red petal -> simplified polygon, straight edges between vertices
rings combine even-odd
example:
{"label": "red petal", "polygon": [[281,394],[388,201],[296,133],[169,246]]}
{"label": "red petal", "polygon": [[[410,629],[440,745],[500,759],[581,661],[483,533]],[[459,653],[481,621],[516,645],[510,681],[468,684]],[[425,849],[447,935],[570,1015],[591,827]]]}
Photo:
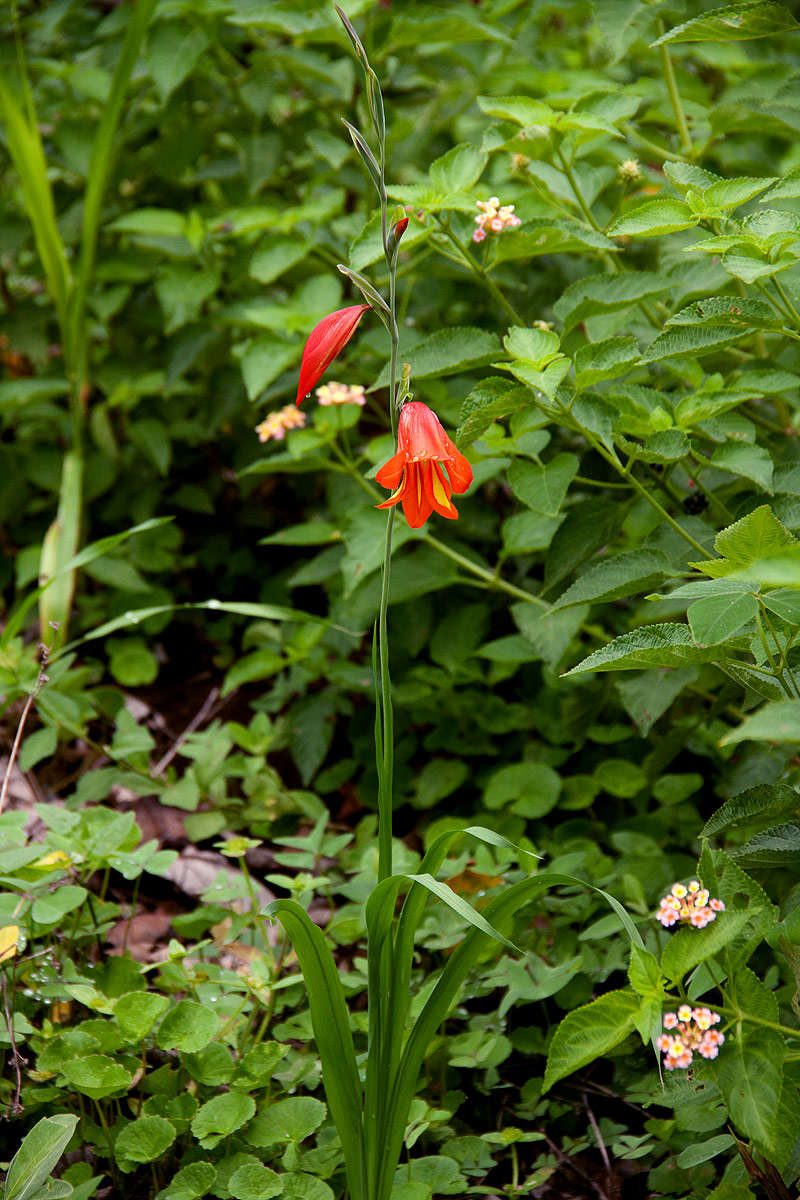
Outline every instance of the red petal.
{"label": "red petal", "polygon": [[441,465],[437,462],[424,464],[427,469],[424,476],[426,496],[433,509],[440,515],[448,519],[458,519],[458,512],[450,500],[451,490]]}
{"label": "red petal", "polygon": [[422,470],[426,464],[408,463],[402,497],[404,515],[410,527],[415,528],[421,527],[432,513],[432,506],[428,500],[423,487]]}
{"label": "red petal", "polygon": [[323,318],[312,331],[307,340],[302,357],[298,390],[296,402],[298,406],[304,397],[311,391],[331,362],[335,359],[352,336],[363,314],[371,306],[365,304],[349,307],[332,313]]}
{"label": "red petal", "polygon": [[450,455],[445,444],[449,440],[439,420],[430,408],[422,402],[413,401],[405,404],[401,410],[398,429],[398,448],[406,453],[410,460],[448,459]]}
{"label": "red petal", "polygon": [[384,464],[376,474],[376,481],[382,486],[391,490],[397,488],[400,482],[406,462],[405,456],[402,452],[398,452]]}
{"label": "red petal", "polygon": [[453,491],[460,494],[466,491],[473,482],[473,474],[471,466],[467,459],[452,444],[452,457],[447,460],[445,464],[452,484]]}

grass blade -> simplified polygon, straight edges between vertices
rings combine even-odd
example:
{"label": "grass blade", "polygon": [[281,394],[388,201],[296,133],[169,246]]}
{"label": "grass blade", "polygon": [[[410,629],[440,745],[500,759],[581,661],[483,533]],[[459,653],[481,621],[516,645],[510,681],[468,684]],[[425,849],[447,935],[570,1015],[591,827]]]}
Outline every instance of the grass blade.
{"label": "grass blade", "polygon": [[8,150],[21,181],[25,209],[32,226],[37,249],[57,313],[63,336],[66,332],[68,301],[72,284],[69,267],[58,228],[52,193],[47,174],[47,166],[37,124],[26,116],[15,99],[7,83],[0,77],[0,119],[4,125]]}
{"label": "grass blade", "polygon": [[316,1044],[320,1056],[325,1091],[331,1113],[342,1143],[351,1200],[366,1200],[362,1091],[345,1000],[334,959],[322,933],[298,903],[288,900],[277,900],[265,907],[266,914],[279,920],[291,941],[300,963],[307,991]]}

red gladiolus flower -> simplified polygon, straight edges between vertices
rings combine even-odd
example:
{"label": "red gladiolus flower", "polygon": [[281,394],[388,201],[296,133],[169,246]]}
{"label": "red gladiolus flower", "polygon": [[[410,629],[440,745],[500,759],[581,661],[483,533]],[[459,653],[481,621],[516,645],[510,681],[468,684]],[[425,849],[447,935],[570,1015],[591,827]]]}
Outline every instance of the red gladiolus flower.
{"label": "red gladiolus flower", "polygon": [[472,482],[472,470],[466,458],[459,452],[430,408],[420,402],[408,402],[401,408],[398,431],[398,452],[376,473],[376,480],[382,486],[396,491],[377,508],[388,508],[402,501],[404,516],[412,528],[420,528],[434,511],[447,519],[457,519],[458,513],[451,501],[452,493],[464,493]]}
{"label": "red gladiolus flower", "polygon": [[369,304],[362,304],[335,311],[322,319],[312,331],[308,338],[303,352],[296,404],[300,405],[303,399],[313,388],[325,371],[351,338],[362,316],[369,308]]}

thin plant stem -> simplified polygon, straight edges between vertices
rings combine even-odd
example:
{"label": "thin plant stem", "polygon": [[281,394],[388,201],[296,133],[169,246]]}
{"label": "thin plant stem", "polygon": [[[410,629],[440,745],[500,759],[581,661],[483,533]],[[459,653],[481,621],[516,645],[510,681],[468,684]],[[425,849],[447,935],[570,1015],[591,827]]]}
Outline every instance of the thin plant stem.
{"label": "thin plant stem", "polygon": [[[662,44],[658,47],[663,75],[666,83],[671,105],[674,113],[682,147],[686,155],[693,155],[694,149],[676,80],[673,63],[667,46]],[[658,19],[656,25],[658,36],[662,36],[664,32],[664,25],[662,20]]]}
{"label": "thin plant stem", "polygon": [[776,276],[772,276],[772,282],[792,319],[798,328],[800,328],[800,315],[788,296],[782,285]]}
{"label": "thin plant stem", "polygon": [[454,248],[458,255],[458,259],[474,274],[476,278],[516,325],[524,326],[526,322],[504,295],[481,265],[461,244],[453,233],[448,222],[442,218],[441,214],[435,213],[435,217],[442,233]]}

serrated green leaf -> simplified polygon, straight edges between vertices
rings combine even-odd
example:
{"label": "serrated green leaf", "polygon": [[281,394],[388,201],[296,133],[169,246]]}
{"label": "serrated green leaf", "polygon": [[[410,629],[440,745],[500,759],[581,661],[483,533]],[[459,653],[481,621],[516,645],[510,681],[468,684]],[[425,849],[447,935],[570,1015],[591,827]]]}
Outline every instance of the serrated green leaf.
{"label": "serrated green leaf", "polygon": [[556,317],[564,323],[565,334],[593,315],[625,309],[639,300],[654,298],[667,294],[673,285],[666,275],[645,271],[626,271],[613,276],[606,274],[592,275],[570,285],[553,306]]}
{"label": "serrated green leaf", "polygon": [[706,837],[712,836],[734,826],[769,817],[800,812],[800,796],[794,789],[783,784],[765,784],[747,790],[726,801],[705,824],[701,836]]}
{"label": "serrated green leaf", "polygon": [[689,205],[681,201],[665,198],[659,198],[642,202],[623,213],[608,230],[609,237],[654,237],[690,228],[697,224],[698,218]]}
{"label": "serrated green leaf", "polygon": [[535,512],[548,517],[556,517],[559,513],[569,487],[578,469],[577,456],[563,452],[545,464],[538,464],[515,458],[508,470],[509,483],[515,495]]}
{"label": "serrated green leaf", "polygon": [[661,581],[669,568],[669,561],[664,554],[658,551],[633,551],[615,555],[592,564],[558,599],[553,605],[554,611],[575,604],[615,600],[641,592]]}
{"label": "serrated green leaf", "polygon": [[165,1118],[153,1115],[143,1115],[124,1126],[118,1135],[114,1145],[115,1155],[118,1161],[134,1163],[147,1163],[161,1157],[172,1144],[177,1136],[176,1127]]}
{"label": "serrated green leaf", "polygon": [[670,43],[707,41],[718,42],[741,41],[773,36],[797,30],[800,26],[788,9],[773,0],[753,0],[748,3],[736,3],[712,10],[672,28],[654,42],[656,46]]}
{"label": "serrated green leaf", "polygon": [[455,436],[456,443],[462,447],[467,447],[484,433],[490,426],[496,420],[531,407],[531,400],[527,390],[506,379],[497,376],[485,379],[475,386],[464,399],[460,414],[460,423]]}
{"label": "serrated green leaf", "polygon": [[594,671],[608,671],[637,669],[657,667],[681,667],[692,664],[717,661],[720,652],[713,647],[699,647],[695,644],[688,626],[676,623],[660,623],[641,627],[624,634],[591,654],[565,675],[583,674]]}
{"label": "serrated green leaf", "polygon": [[580,390],[587,388],[599,381],[618,377],[632,368],[639,360],[639,350],[637,338],[631,336],[607,338],[603,341],[582,346],[577,351],[575,357],[575,386]]}
{"label": "serrated green leaf", "polygon": [[[455,327],[440,330],[421,340],[407,355],[412,367],[412,389],[414,379],[442,377],[488,364],[500,354],[500,343],[496,335],[486,330],[467,327]],[[388,385],[389,372],[387,363],[368,391],[374,391]]]}
{"label": "serrated green leaf", "polygon": [[715,450],[711,457],[712,464],[722,470],[753,480],[763,490],[772,493],[773,462],[768,451],[763,446],[741,444],[733,442],[727,442]]}
{"label": "serrated green leaf", "polygon": [[610,992],[572,1011],[560,1022],[550,1043],[542,1091],[547,1091],[555,1082],[611,1050],[633,1032],[643,1001],[628,988]]}

